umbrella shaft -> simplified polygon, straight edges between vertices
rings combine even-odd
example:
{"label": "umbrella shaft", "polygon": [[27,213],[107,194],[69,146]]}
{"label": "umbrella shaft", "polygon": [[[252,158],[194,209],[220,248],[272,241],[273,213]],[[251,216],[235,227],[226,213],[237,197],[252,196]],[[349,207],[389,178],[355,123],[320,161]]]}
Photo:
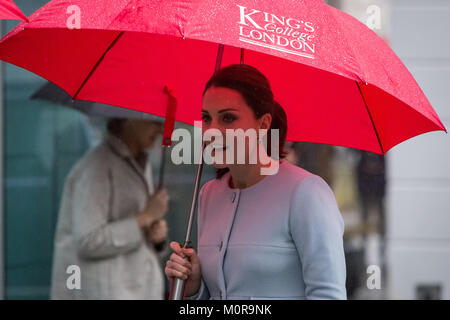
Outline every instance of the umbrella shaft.
{"label": "umbrella shaft", "polygon": [[188,247],[190,243],[190,239],[192,228],[195,212],[196,203],[197,201],[200,183],[202,173],[203,165],[203,159],[201,159],[201,161],[198,166],[195,180],[193,197],[192,200],[190,209],[189,218],[184,245],[184,248]]}
{"label": "umbrella shaft", "polygon": [[161,152],[162,150],[161,159],[159,177],[158,188],[156,189],[160,189],[163,187],[164,183],[164,176],[166,157],[166,146],[163,146]]}
{"label": "umbrella shaft", "polygon": [[[197,168],[196,178],[195,179],[194,190],[191,205],[188,224],[187,226],[186,235],[184,243],[182,247],[186,248],[190,247],[190,239],[195,212],[195,209],[198,196],[199,189],[201,177],[203,166],[203,148],[202,146],[201,158]],[[172,300],[183,300],[185,285],[185,281],[178,278],[174,278],[172,282],[172,286],[169,299]]]}

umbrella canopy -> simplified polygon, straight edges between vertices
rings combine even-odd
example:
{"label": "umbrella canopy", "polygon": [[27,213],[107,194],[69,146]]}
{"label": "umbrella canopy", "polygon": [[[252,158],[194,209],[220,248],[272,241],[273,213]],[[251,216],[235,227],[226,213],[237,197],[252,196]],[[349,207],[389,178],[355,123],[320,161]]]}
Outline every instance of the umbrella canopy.
{"label": "umbrella canopy", "polygon": [[23,21],[28,21],[26,17],[22,12],[15,4],[12,0],[0,0],[0,19],[18,20]]}
{"label": "umbrella canopy", "polygon": [[[244,62],[259,68],[271,81],[276,97],[288,115],[288,139],[331,144],[356,148],[383,154],[398,143],[421,133],[446,129],[410,73],[384,41],[368,28],[350,16],[319,1],[240,1],[238,5],[234,0],[197,0],[177,2],[151,0],[145,1],[113,0],[73,1],[53,0],[30,16],[28,23],[21,23],[0,42],[0,58],[34,72],[59,85],[74,99],[87,100],[110,104],[164,116],[163,86],[169,84],[176,89],[180,106],[176,120],[192,124],[200,115],[202,91],[205,82],[211,75],[219,42],[225,44],[222,66],[242,61],[240,47],[245,48]],[[76,21],[79,12],[79,29],[70,29],[70,22]],[[79,8],[71,15],[66,12],[73,7]]]}
{"label": "umbrella canopy", "polygon": [[48,101],[52,103],[63,105],[74,109],[83,113],[89,116],[94,116],[108,118],[117,118],[138,119],[164,122],[164,117],[157,116],[152,114],[145,113],[130,109],[88,101],[72,100],[71,96],[66,92],[55,84],[48,82],[35,92],[32,94],[31,99],[34,99]]}
{"label": "umbrella canopy", "polygon": [[[287,113],[289,130],[287,139],[345,146],[383,154],[397,144],[419,134],[445,128],[420,88],[407,69],[384,41],[364,25],[352,17],[318,0],[302,1],[284,0],[274,1],[194,0],[188,1],[130,0],[109,0],[75,1],[53,0],[31,15],[28,22],[23,22],[1,40],[0,47],[0,59],[27,69],[55,83],[62,88],[74,99],[94,101],[164,116],[163,88],[167,83],[177,91],[179,107],[176,120],[192,124],[194,120],[199,119],[203,85],[211,75],[219,43],[224,44],[222,66],[245,61],[261,70],[270,80],[276,97]],[[239,48],[245,48],[244,58]]]}

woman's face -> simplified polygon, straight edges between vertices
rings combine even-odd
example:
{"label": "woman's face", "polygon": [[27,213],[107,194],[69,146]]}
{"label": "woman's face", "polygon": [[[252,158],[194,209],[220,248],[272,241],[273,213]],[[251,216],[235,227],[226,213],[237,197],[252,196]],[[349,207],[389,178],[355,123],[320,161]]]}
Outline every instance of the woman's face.
{"label": "woman's face", "polygon": [[[259,136],[259,129],[270,129],[271,115],[267,113],[258,119],[255,118],[254,112],[246,103],[241,94],[237,91],[232,89],[219,87],[210,87],[205,93],[203,97],[202,118],[202,132],[204,136],[206,147],[211,149],[211,156],[217,160],[222,159],[213,163],[216,168],[224,168],[234,164],[226,163],[226,153],[234,152],[233,163],[237,163],[238,151],[244,154],[245,158],[245,163],[249,163],[249,156],[255,149]],[[239,143],[237,136],[232,137],[235,146],[231,151],[231,146],[227,144],[226,129],[241,129],[248,132],[254,131],[256,135],[256,139],[245,138],[245,144]],[[217,129],[221,134],[223,139],[218,141],[213,138],[209,142],[205,138],[210,135],[204,133],[209,129]],[[254,130],[247,131],[249,128]]]}

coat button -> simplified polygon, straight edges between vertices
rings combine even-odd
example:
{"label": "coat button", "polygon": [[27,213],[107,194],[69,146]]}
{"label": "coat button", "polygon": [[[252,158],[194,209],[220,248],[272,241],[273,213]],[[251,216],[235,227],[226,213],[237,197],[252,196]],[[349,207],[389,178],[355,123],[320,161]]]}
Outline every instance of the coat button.
{"label": "coat button", "polygon": [[236,192],[233,192],[231,196],[231,201],[234,203],[236,196]]}

